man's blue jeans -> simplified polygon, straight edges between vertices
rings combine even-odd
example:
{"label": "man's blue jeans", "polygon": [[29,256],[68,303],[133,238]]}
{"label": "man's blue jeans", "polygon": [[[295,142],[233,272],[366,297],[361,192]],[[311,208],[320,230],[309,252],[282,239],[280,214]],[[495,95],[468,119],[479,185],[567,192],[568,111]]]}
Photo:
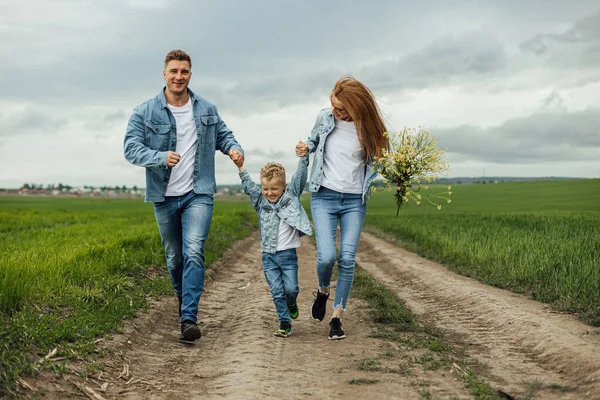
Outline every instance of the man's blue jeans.
{"label": "man's blue jeans", "polygon": [[356,253],[366,213],[366,204],[362,204],[362,195],[341,193],[321,186],[318,192],[312,193],[310,205],[315,230],[317,253],[317,271],[319,288],[329,288],[334,266],[336,262],[336,235],[339,220],[340,230],[340,246],[338,262],[338,277],[333,308],[341,307],[345,311],[348,297],[352,286],[354,274]]}
{"label": "man's blue jeans", "polygon": [[266,253],[262,252],[262,260],[265,277],[270,288],[278,317],[281,323],[291,323],[291,320],[288,308],[288,304],[292,305],[295,304],[299,292],[298,281],[298,261],[296,248],[276,252],[275,254]]}
{"label": "man's blue jeans", "polygon": [[211,222],[213,207],[213,196],[209,194],[197,194],[192,191],[184,195],[166,197],[164,202],[154,203],[155,214],[166,255],[167,264],[176,294],[182,297],[181,322],[187,320],[197,322],[198,305],[204,286],[205,271],[204,266],[204,243],[208,235]]}

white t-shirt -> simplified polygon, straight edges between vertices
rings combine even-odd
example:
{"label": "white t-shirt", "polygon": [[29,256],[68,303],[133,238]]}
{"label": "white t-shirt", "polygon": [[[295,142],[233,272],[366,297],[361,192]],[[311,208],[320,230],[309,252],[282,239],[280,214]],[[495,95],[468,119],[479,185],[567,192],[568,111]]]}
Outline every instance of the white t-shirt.
{"label": "white t-shirt", "polygon": [[193,188],[193,172],[197,147],[197,138],[196,125],[194,120],[191,97],[185,106],[179,107],[167,104],[175,119],[177,131],[177,138],[176,151],[181,157],[179,161],[172,169],[165,196],[180,196],[190,192]]}
{"label": "white t-shirt", "polygon": [[299,231],[288,224],[282,219],[280,219],[276,251],[280,251],[300,247],[300,242]]}
{"label": "white t-shirt", "polygon": [[329,134],[326,139],[324,151],[322,186],[341,193],[349,193],[362,194],[364,181],[365,170],[365,162],[362,149],[354,123],[335,119],[335,127]]}

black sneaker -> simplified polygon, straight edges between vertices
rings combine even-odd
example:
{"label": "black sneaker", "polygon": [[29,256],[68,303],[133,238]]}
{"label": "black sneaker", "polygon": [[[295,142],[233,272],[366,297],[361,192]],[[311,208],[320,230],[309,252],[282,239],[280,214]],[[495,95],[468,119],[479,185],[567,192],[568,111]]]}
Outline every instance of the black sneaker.
{"label": "black sneaker", "polygon": [[289,324],[281,323],[279,329],[274,332],[274,336],[283,337],[289,337],[291,334],[291,324]]}
{"label": "black sneaker", "polygon": [[201,337],[201,333],[197,325],[193,321],[186,320],[181,323],[181,333],[179,337],[179,342],[191,343]]}
{"label": "black sneaker", "polygon": [[342,329],[342,324],[340,319],[338,318],[332,318],[329,324],[330,324],[330,332],[328,338],[328,339],[333,340],[345,339],[345,335]]}
{"label": "black sneaker", "polygon": [[179,313],[179,317],[181,320],[181,314],[182,316],[181,312],[182,302],[182,296],[178,296],[178,300],[179,308],[178,307]]}
{"label": "black sneaker", "polygon": [[294,319],[298,318],[299,314],[299,311],[297,303],[296,302],[293,304],[288,304],[288,308],[289,312],[291,318]]}
{"label": "black sneaker", "polygon": [[318,291],[312,294],[315,295],[315,299],[312,304],[311,309],[311,315],[314,320],[322,321],[326,313],[326,303],[329,297],[329,293],[325,294],[322,293]]}

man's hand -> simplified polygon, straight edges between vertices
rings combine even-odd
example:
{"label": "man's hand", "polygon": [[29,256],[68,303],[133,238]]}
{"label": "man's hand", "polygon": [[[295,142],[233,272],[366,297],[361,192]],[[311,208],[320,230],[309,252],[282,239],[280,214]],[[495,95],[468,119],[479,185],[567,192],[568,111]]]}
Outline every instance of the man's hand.
{"label": "man's hand", "polygon": [[231,159],[238,168],[242,167],[244,163],[244,154],[237,150],[232,150],[228,153]]}
{"label": "man's hand", "polygon": [[179,153],[168,151],[167,153],[167,157],[166,162],[168,167],[173,167],[179,162],[181,157]]}
{"label": "man's hand", "polygon": [[306,155],[308,151],[308,147],[307,144],[301,141],[299,141],[296,146],[295,148],[296,152],[296,154],[298,157],[302,157]]}

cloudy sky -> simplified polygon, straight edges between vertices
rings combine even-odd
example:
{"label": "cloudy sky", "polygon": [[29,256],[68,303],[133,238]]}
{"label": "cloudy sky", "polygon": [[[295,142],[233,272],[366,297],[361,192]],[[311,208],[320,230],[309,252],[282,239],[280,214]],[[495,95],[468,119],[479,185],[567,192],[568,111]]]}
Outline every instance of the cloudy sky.
{"label": "cloudy sky", "polygon": [[[165,54],[176,47],[186,50],[193,58],[191,89],[217,105],[221,115],[246,151],[247,167],[255,176],[266,161],[279,161],[293,170],[295,166],[294,144],[309,135],[317,112],[328,105],[328,97],[334,81],[343,74],[351,74],[368,85],[380,101],[390,132],[408,126],[423,126],[440,139],[440,145],[446,149],[451,167],[448,176],[545,176],[600,177],[600,0],[424,0],[347,0],[342,2],[250,0],[0,0],[0,187],[18,187],[25,183],[88,185],[144,185],[144,171],[123,159],[122,141],[132,108],[158,93],[163,87],[162,69]],[[237,171],[229,158],[217,154],[217,183],[238,183]]]}

